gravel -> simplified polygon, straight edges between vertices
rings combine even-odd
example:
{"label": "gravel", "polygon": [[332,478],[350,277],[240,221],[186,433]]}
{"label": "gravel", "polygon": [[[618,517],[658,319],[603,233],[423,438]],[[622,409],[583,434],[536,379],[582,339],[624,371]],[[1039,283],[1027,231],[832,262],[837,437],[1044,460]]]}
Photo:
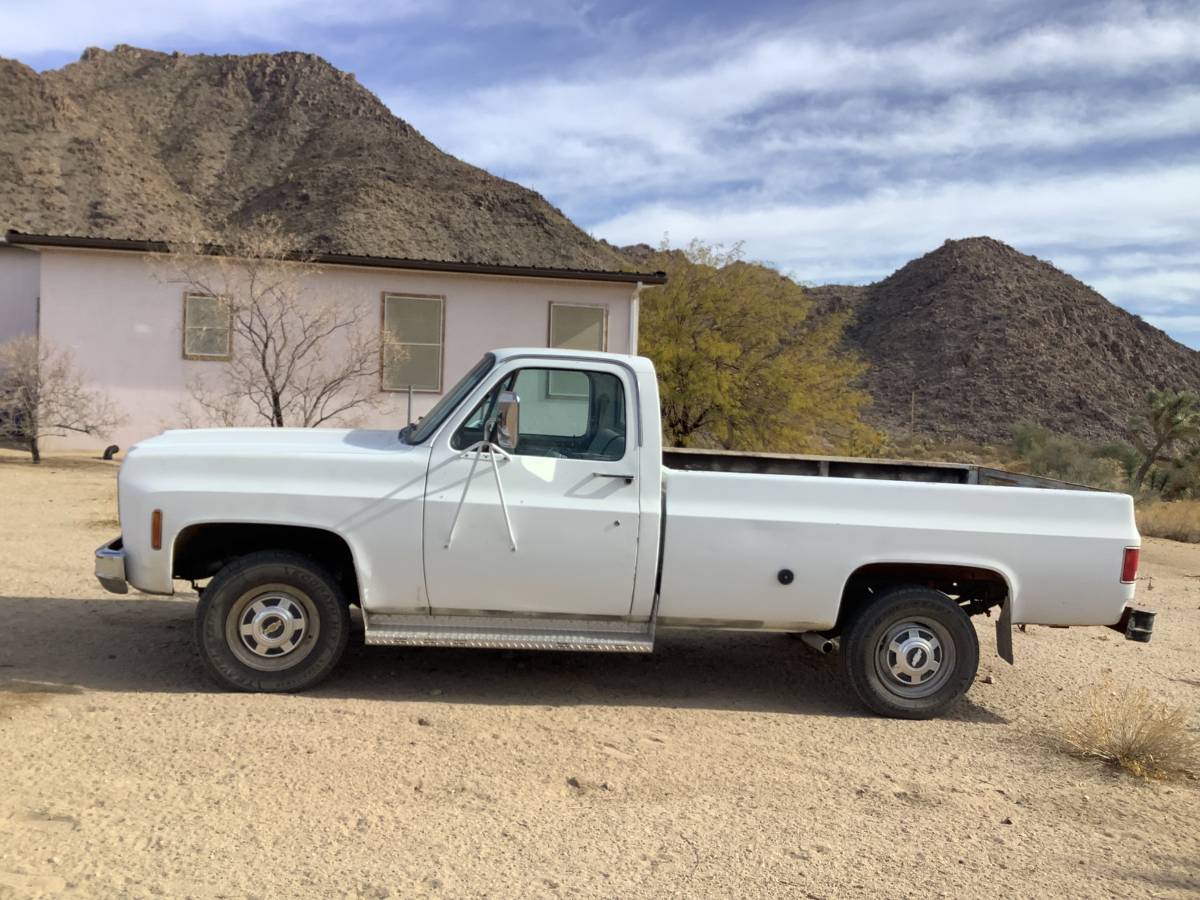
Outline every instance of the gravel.
{"label": "gravel", "polygon": [[1096,629],[1035,629],[1015,636],[1016,667],[995,658],[990,619],[979,620],[983,676],[997,676],[943,719],[924,723],[883,720],[859,712],[838,673],[836,657],[821,657],[782,635],[664,633],[651,657],[355,647],[329,682],[301,696],[224,694],[207,681],[191,644],[192,594],[167,599],[103,594],[91,577],[91,551],[114,533],[114,464],[55,458],[37,470],[14,455],[0,455],[0,537],[7,552],[0,578],[0,897],[64,893],[92,897],[193,896],[699,896],[1186,896],[1200,890],[1200,783],[1145,783],[1060,754],[1050,739],[1095,684],[1136,682],[1195,710],[1200,686],[1200,614],[1196,609],[1200,548],[1150,540],[1143,556],[1159,615],[1154,643],[1138,646]]}

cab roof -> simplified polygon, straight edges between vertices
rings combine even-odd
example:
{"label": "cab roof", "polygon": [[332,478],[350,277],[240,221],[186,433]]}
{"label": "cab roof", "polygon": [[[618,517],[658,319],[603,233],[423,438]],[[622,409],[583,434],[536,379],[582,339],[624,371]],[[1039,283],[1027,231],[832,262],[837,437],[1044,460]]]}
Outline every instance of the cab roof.
{"label": "cab roof", "polygon": [[510,347],[492,350],[498,363],[517,358],[542,358],[604,362],[618,362],[631,368],[636,372],[654,373],[652,362],[646,357],[615,353],[539,347]]}

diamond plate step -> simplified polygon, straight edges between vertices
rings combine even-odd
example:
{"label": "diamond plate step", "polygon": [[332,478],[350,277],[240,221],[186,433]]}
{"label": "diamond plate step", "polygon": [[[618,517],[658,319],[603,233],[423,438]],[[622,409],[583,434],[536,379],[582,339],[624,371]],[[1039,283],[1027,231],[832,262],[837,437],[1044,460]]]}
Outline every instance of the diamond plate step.
{"label": "diamond plate step", "polygon": [[607,652],[652,652],[654,643],[653,626],[647,623],[629,623],[618,621],[593,621],[571,619],[437,616],[375,616],[368,617],[365,642],[370,645],[387,645]]}

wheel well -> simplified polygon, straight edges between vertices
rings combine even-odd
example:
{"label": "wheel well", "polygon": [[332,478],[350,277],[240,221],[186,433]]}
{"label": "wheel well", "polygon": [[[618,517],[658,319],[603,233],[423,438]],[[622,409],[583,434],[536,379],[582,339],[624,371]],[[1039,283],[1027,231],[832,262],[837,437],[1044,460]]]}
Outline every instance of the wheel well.
{"label": "wheel well", "polygon": [[842,594],[836,631],[841,631],[856,612],[866,606],[874,596],[889,588],[907,585],[931,588],[942,592],[957,600],[969,616],[983,613],[1005,602],[1010,593],[1007,581],[1003,575],[995,570],[974,566],[953,564],[877,563],[861,567],[848,578]]}
{"label": "wheel well", "polygon": [[349,546],[341,536],[326,530],[308,527],[266,524],[232,523],[207,523],[185,527],[174,542],[173,577],[194,581],[208,578],[239,557],[262,550],[291,550],[305,555],[326,568],[336,579],[350,603],[358,603],[359,591],[353,557]]}

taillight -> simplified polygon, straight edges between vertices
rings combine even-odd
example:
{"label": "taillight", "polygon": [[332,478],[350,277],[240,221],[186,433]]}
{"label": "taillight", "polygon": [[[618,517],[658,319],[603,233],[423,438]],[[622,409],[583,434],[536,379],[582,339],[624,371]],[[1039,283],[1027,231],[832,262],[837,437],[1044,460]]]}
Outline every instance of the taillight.
{"label": "taillight", "polygon": [[1130,584],[1136,582],[1140,553],[1140,549],[1136,547],[1127,547],[1124,551],[1122,570],[1121,577],[1121,582]]}
{"label": "taillight", "polygon": [[151,519],[151,547],[155,550],[160,550],[162,546],[162,511],[157,509],[152,512]]}

